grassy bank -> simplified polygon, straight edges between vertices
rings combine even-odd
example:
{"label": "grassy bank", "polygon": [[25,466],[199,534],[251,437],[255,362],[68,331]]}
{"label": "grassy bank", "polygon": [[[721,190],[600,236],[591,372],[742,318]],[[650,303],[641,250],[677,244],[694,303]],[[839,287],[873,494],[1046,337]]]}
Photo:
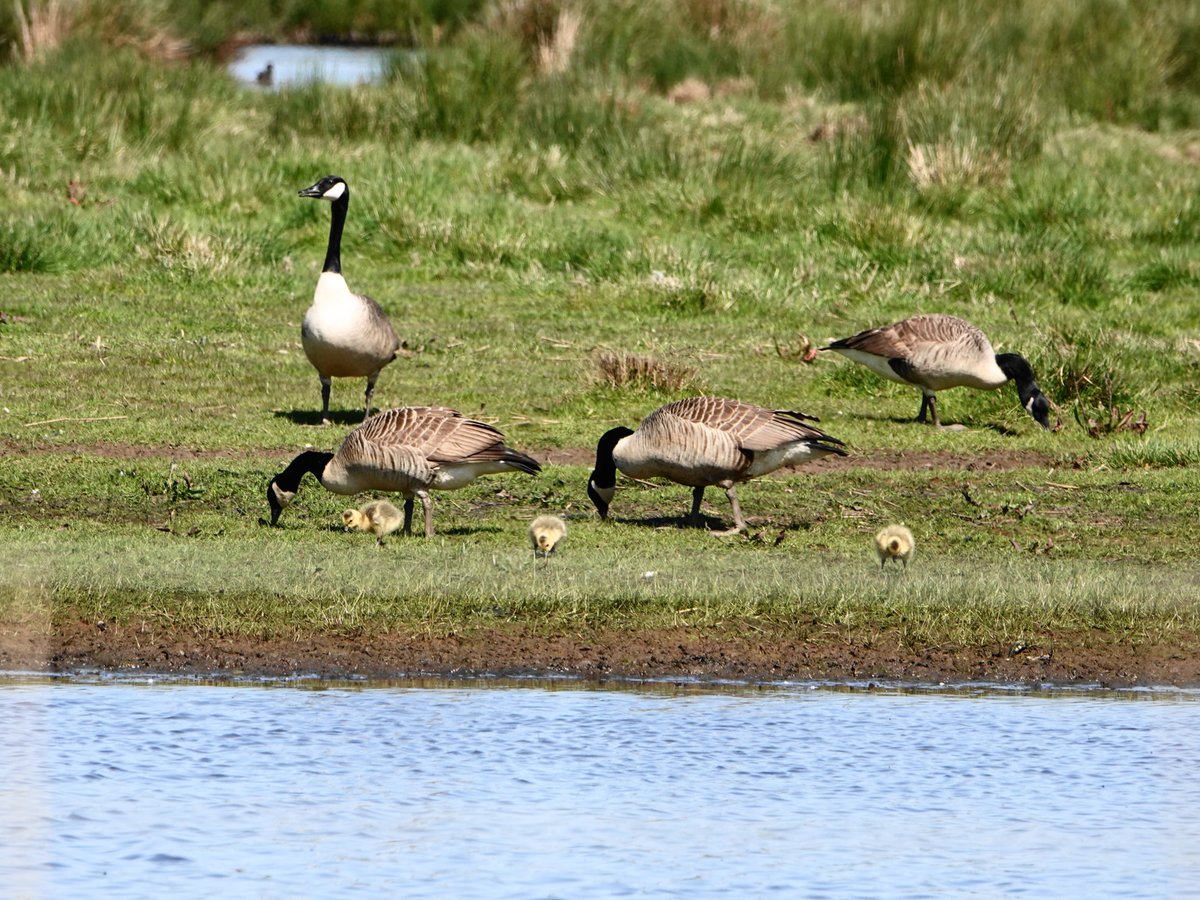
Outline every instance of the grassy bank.
{"label": "grassy bank", "polygon": [[[1200,21],[1189,3],[1008,4],[994,11],[914,0],[890,5],[594,4],[577,21],[559,4],[343,6],[357,26],[247,4],[225,19],[139,6],[89,6],[34,52],[18,52],[17,24],[0,21],[17,43],[0,76],[4,218],[0,223],[0,525],[5,557],[0,592],[10,622],[60,617],[184,624],[197,635],[449,631],[508,623],[549,630],[726,626],[805,636],[898,633],[911,645],[981,646],[1097,629],[1133,642],[1192,640],[1199,633],[1190,534],[1197,518],[1200,435],[1200,205]],[[353,193],[342,260],[350,286],[380,299],[405,341],[406,354],[380,376],[377,405],[445,404],[499,425],[519,449],[566,454],[538,479],[497,478],[434,500],[438,538],[374,545],[335,527],[345,503],[309,483],[277,532],[260,526],[266,480],[306,444],[332,449],[358,417],[362,383],[334,382],[335,427],[317,428],[318,383],[299,346],[298,327],[323,256],[329,209],[295,194],[327,171],[346,176]],[[584,493],[586,449],[611,425],[633,423],[665,400],[701,391],[810,412],[855,451],[851,467],[763,480],[741,491],[753,535],[729,542],[674,527],[688,500],[684,489],[621,487],[612,524],[595,521]],[[809,347],[920,311],[961,314],[1031,361],[1060,427],[1042,433],[1008,390],[943,394],[943,417],[971,427],[941,434],[909,423],[920,397],[826,353],[808,361]],[[234,84],[212,57],[240,29],[281,36],[326,28],[389,36],[424,53],[377,86],[259,91]],[[906,575],[881,577],[868,545],[874,529],[898,519],[915,526],[919,556]],[[525,522],[540,511],[566,511],[573,530],[562,556],[536,567],[523,548]],[[719,490],[705,512],[729,519]],[[613,354],[638,354],[639,366],[612,366]]]}

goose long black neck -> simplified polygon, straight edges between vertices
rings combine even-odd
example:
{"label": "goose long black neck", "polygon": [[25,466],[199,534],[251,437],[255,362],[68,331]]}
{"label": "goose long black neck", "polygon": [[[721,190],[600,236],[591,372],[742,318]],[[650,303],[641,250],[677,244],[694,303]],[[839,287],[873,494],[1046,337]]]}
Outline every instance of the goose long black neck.
{"label": "goose long black neck", "polygon": [[1021,355],[1014,353],[996,354],[996,362],[998,366],[1008,379],[1015,382],[1019,390],[1025,385],[1036,385],[1036,383],[1032,369],[1028,362]]}
{"label": "goose long black neck", "polygon": [[340,245],[349,204],[349,187],[345,186],[341,196],[331,202],[331,221],[327,252],[322,272],[340,273]]}
{"label": "goose long black neck", "polygon": [[326,466],[333,457],[334,453],[318,451],[306,451],[295,457],[292,461],[274,480],[275,484],[282,490],[295,493],[305,473],[310,473],[320,480]]}
{"label": "goose long black neck", "polygon": [[602,435],[598,442],[597,447],[595,466],[590,481],[596,486],[602,488],[609,488],[616,485],[616,466],[613,455],[616,444],[625,437],[634,434],[632,430],[623,426],[619,426],[612,429]]}

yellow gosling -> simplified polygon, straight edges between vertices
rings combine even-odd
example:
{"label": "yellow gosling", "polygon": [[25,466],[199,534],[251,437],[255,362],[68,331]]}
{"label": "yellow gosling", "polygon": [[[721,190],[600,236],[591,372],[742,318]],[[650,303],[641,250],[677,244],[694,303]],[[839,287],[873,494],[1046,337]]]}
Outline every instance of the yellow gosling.
{"label": "yellow gosling", "polygon": [[404,521],[404,517],[400,510],[387,500],[377,500],[368,503],[359,510],[348,509],[343,512],[343,522],[346,530],[369,532],[376,536],[378,546],[382,547],[384,543],[383,538],[400,528]]}
{"label": "yellow gosling", "polygon": [[906,569],[908,561],[912,558],[915,548],[915,542],[911,531],[903,525],[889,525],[878,533],[875,537],[875,547],[881,561],[881,568],[885,567],[889,559],[899,561]]}
{"label": "yellow gosling", "polygon": [[539,555],[546,557],[553,553],[566,536],[568,530],[566,522],[560,517],[552,515],[541,515],[534,519],[529,528],[529,536],[535,558]]}

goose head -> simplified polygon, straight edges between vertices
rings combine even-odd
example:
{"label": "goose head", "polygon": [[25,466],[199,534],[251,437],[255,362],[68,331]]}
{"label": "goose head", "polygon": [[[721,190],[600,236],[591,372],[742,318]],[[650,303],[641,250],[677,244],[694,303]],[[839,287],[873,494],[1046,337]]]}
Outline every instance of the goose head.
{"label": "goose head", "polygon": [[996,361],[1003,374],[1015,383],[1022,406],[1044,429],[1050,429],[1050,404],[1037,383],[1032,369],[1027,360],[1015,353],[996,354]]}
{"label": "goose head", "polygon": [[356,509],[346,509],[342,515],[345,530],[365,531],[369,529],[370,523],[368,519],[363,513]]}
{"label": "goose head", "polygon": [[607,518],[609,507],[616,489],[616,466],[613,455],[615,448],[620,441],[634,433],[630,428],[620,426],[607,431],[598,441],[595,467],[588,481],[588,495],[596,507],[602,519]]}
{"label": "goose head", "polygon": [[333,453],[313,451],[306,451],[293,459],[286,468],[272,479],[267,488],[266,494],[271,513],[270,525],[275,526],[282,512],[292,501],[298,491],[301,479],[305,473],[312,473],[319,481],[327,463],[333,458]]}
{"label": "goose head", "polygon": [[337,201],[348,194],[348,186],[343,178],[333,175],[327,175],[309,187],[298,191],[299,196],[303,197],[327,200],[331,202]]}
{"label": "goose head", "polygon": [[279,486],[278,479],[273,479],[267,487],[267,498],[271,513],[270,524],[275,527],[282,512],[296,496],[296,490],[285,490]]}

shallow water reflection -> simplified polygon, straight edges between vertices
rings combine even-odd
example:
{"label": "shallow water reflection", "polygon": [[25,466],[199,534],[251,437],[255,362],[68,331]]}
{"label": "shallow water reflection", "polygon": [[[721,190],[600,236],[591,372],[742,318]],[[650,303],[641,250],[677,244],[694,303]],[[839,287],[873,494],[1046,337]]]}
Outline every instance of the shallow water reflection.
{"label": "shallow water reflection", "polygon": [[244,686],[145,681],[0,679],[0,753],[5,761],[5,802],[0,805],[0,882],[7,896],[311,896],[405,894],[467,897],[732,896],[896,896],[1033,893],[1055,896],[1196,896],[1200,886],[1200,695],[1188,692],[1043,694],[977,691],[840,690],[805,687],[723,690],[665,685],[600,689],[571,682],[400,682],[385,686],[273,684]]}

